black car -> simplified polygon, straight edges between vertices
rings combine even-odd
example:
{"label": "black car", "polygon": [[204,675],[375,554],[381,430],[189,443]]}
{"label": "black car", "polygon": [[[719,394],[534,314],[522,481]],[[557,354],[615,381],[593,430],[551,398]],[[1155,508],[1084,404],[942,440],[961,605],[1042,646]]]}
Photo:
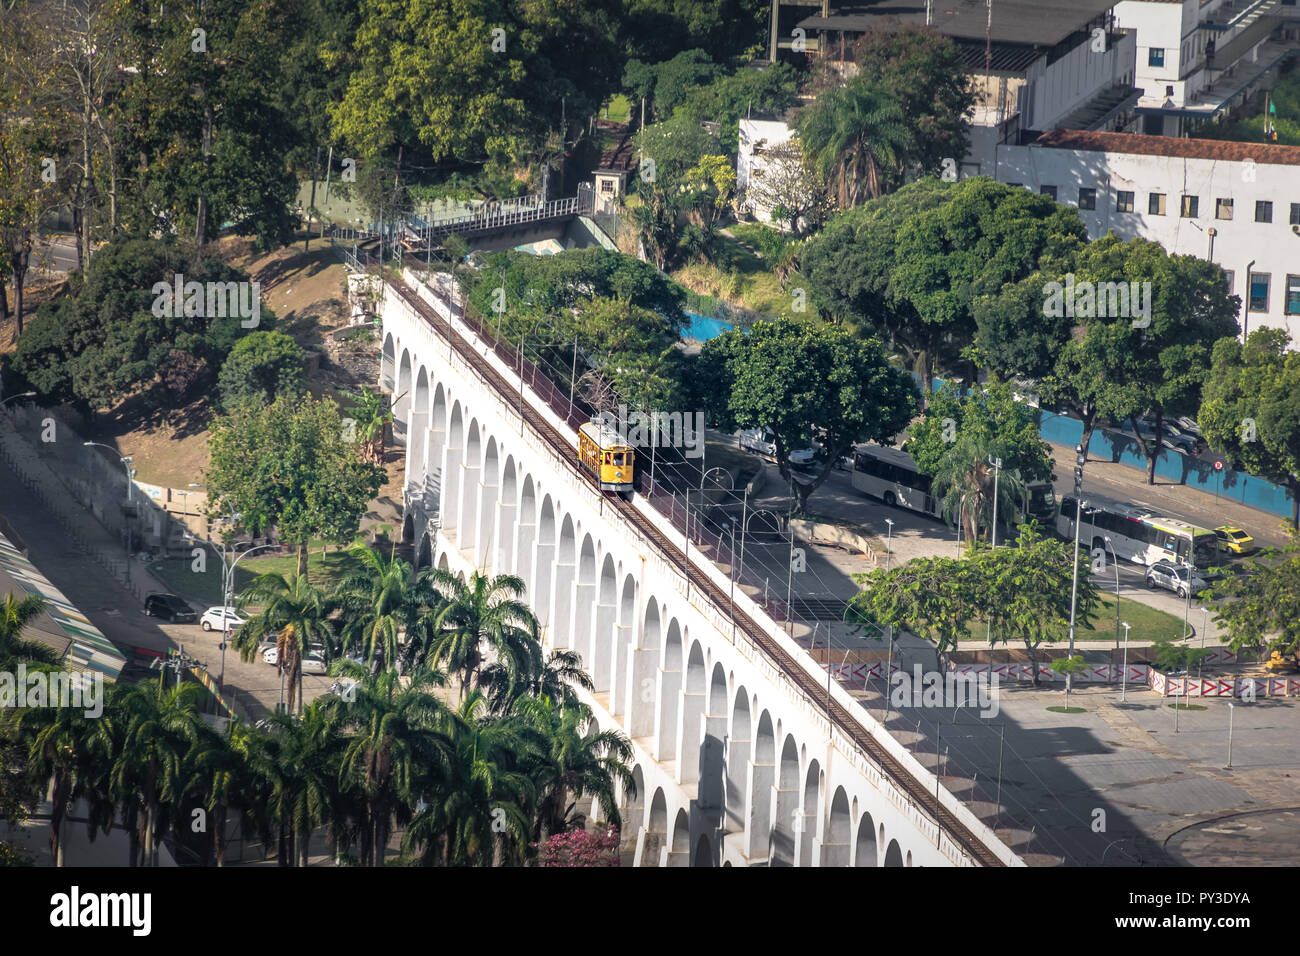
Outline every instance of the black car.
{"label": "black car", "polygon": [[144,612],[147,616],[156,617],[175,623],[194,623],[198,618],[197,613],[182,599],[176,595],[161,593],[157,593],[146,596]]}

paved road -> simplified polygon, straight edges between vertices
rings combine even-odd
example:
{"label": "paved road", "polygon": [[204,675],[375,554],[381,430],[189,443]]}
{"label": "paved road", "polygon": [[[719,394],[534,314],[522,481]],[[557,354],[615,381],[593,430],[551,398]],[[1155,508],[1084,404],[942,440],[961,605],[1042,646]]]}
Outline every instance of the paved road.
{"label": "paved road", "polygon": [[[221,670],[220,634],[204,632],[198,625],[169,624],[146,616],[135,597],[101,567],[66,540],[61,525],[4,464],[0,462],[0,496],[4,514],[28,548],[30,560],[111,640],[121,648],[137,646],[163,652],[182,647],[206,666],[215,677]],[[279,698],[280,688],[275,668],[260,661],[245,663],[231,650],[225,654],[225,685],[236,692],[237,700],[255,713],[273,709]],[[309,701],[327,690],[333,679],[309,675],[304,677],[304,697]],[[134,562],[133,575],[148,575],[139,562]]]}

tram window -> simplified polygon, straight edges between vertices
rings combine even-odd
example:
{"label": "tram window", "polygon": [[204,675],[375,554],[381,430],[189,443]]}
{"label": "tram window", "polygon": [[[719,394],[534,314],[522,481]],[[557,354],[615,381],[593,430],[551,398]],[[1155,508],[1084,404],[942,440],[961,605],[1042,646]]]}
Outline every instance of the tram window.
{"label": "tram window", "polygon": [[616,466],[622,466],[624,463],[624,455],[621,453],[614,453],[613,458],[613,464]]}
{"label": "tram window", "polygon": [[608,465],[611,464],[611,454],[607,452],[604,456],[604,464]]}

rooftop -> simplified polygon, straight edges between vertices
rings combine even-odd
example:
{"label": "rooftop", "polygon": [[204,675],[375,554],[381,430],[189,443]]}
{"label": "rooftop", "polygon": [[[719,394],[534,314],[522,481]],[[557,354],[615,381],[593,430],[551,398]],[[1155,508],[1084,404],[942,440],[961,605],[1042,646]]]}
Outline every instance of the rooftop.
{"label": "rooftop", "polygon": [[[992,7],[992,21],[988,36],[994,44],[1003,43],[1052,47],[1111,9],[1117,0],[997,0]],[[859,2],[837,7],[828,17],[814,16],[802,20],[799,25],[807,29],[860,32],[873,28],[893,29],[902,24],[924,27],[926,4],[921,0],[878,0],[874,3]],[[985,41],[989,12],[983,0],[933,0],[931,27],[953,38]]]}
{"label": "rooftop", "polygon": [[1062,149],[1239,162],[1251,160],[1260,165],[1300,165],[1300,147],[1206,139],[1195,139],[1139,134],[1060,129],[1044,132],[1033,145]]}

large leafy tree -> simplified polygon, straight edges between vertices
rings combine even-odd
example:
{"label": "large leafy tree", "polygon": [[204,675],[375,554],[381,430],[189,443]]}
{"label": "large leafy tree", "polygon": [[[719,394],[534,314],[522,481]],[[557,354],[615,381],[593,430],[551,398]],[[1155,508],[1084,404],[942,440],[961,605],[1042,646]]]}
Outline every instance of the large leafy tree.
{"label": "large leafy tree", "polygon": [[115,118],[127,131],[121,153],[139,159],[122,194],[130,200],[122,219],[144,233],[177,228],[194,237],[199,252],[227,221],[241,234],[255,234],[260,248],[271,249],[288,241],[292,235],[297,184],[287,161],[295,130],[294,119],[284,113],[278,96],[281,55],[301,30],[298,5],[256,3],[251,0],[207,0],[201,5],[122,4],[118,11],[124,39],[120,47],[120,66],[131,69],[123,90],[114,102]]}
{"label": "large leafy tree", "polygon": [[[766,427],[773,430],[778,468],[789,486],[797,514],[804,512],[809,495],[824,482],[835,462],[849,453],[854,443],[867,440],[888,441],[906,425],[916,409],[916,389],[908,375],[888,363],[879,339],[857,337],[843,328],[784,320],[756,323],[747,333],[735,329],[705,343],[696,375],[707,384],[707,401],[718,426]],[[807,446],[810,441],[817,441],[816,468],[810,481],[796,479],[787,456],[790,451]]]}
{"label": "large leafy tree", "polygon": [[1210,595],[1214,601],[1215,621],[1227,630],[1221,639],[1236,652],[1278,652],[1284,657],[1293,657],[1300,649],[1300,540],[1293,531],[1292,540],[1284,549],[1268,549],[1259,556],[1266,559],[1258,562],[1251,574],[1229,576],[1211,590]]}
{"label": "large leafy tree", "polygon": [[270,402],[278,395],[299,396],[306,392],[305,353],[290,336],[274,331],[255,331],[241,337],[223,363],[218,380],[224,406],[229,407],[248,400],[263,404]]}
{"label": "large leafy tree", "polygon": [[939,172],[946,158],[958,163],[966,155],[968,140],[967,116],[975,103],[969,75],[959,46],[949,37],[930,29],[905,27],[900,29],[869,30],[855,43],[853,55],[861,77],[889,92],[898,102],[912,131],[912,143],[904,153],[904,163],[932,173]]}
{"label": "large leafy tree", "polygon": [[353,540],[369,502],[383,483],[383,470],[360,459],[343,426],[337,405],[332,401],[281,396],[267,406],[243,404],[215,421],[210,442],[211,460],[206,479],[213,509],[230,508],[241,516],[244,527],[263,529],[275,523],[284,539],[298,543],[298,575],[306,577],[308,545],[313,537],[344,544]]}
{"label": "large leafy tree", "polygon": [[1300,529],[1300,353],[1289,351],[1287,331],[1279,329],[1260,329],[1250,334],[1244,346],[1235,338],[1224,338],[1215,344],[1197,419],[1203,436],[1212,449],[1241,464],[1247,472],[1289,487],[1292,499],[1291,527]]}
{"label": "large leafy tree", "polygon": [[688,90],[694,87],[706,85],[718,76],[720,68],[702,48],[683,51],[660,63],[648,64],[634,58],[627,62],[623,75],[622,84],[632,101],[646,100],[648,114],[659,121],[671,116],[675,108],[685,100]]}
{"label": "large leafy tree", "polygon": [[[221,364],[241,336],[249,332],[238,315],[207,315],[206,295],[201,315],[185,315],[186,296],[170,304],[152,291],[156,282],[173,289],[178,273],[187,282],[247,283],[247,275],[211,257],[194,266],[180,244],[169,240],[121,239],[99,249],[84,274],[77,274],[71,295],[42,306],[7,365],[48,400],[69,402],[88,413],[114,407],[129,396],[140,402],[139,410],[147,414],[173,409],[190,401],[197,392],[215,384]],[[258,314],[258,330],[274,329],[275,316],[266,308]]]}
{"label": "large leafy tree", "polygon": [[810,160],[826,178],[841,209],[847,209],[869,198],[877,198],[900,179],[905,160],[915,141],[905,113],[897,98],[884,87],[859,74],[845,83],[822,92],[812,104],[800,111],[794,122]]}
{"label": "large leafy tree", "polygon": [[[980,526],[991,530],[994,492],[996,484],[1000,522],[1010,524],[1023,502],[1025,485],[1053,479],[1050,446],[1042,440],[1030,409],[1017,402],[1009,385],[996,383],[962,397],[956,388],[947,385],[932,397],[924,418],[913,425],[903,449],[913,456],[921,471],[936,477],[935,495],[944,499],[953,517],[964,516],[969,539],[973,540]],[[990,460],[1002,459],[1000,475]]]}
{"label": "large leafy tree", "polygon": [[625,31],[625,45],[631,56],[653,63],[662,62],[681,50],[700,48],[711,51],[720,57],[737,55],[766,40],[770,4],[763,0],[627,0],[622,18]]}

